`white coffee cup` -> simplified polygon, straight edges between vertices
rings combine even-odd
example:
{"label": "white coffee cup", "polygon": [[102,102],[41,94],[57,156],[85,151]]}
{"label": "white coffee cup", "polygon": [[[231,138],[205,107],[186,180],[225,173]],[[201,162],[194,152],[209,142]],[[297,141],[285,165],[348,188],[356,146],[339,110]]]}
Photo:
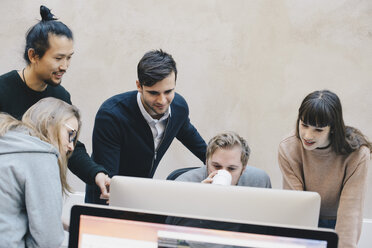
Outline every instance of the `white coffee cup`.
{"label": "white coffee cup", "polygon": [[213,178],[213,180],[212,184],[221,185],[231,185],[232,177],[230,173],[228,171],[224,170],[218,170],[218,172]]}

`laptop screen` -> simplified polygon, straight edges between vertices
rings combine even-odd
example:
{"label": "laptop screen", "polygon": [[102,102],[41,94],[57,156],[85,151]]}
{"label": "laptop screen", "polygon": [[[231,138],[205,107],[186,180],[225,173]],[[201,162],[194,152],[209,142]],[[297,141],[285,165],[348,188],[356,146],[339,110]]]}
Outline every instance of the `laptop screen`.
{"label": "laptop screen", "polygon": [[[260,247],[264,248],[268,247],[303,248],[337,248],[337,235],[332,231],[300,229],[270,226],[249,225],[238,223],[226,223],[230,226],[236,224],[237,227],[235,231],[220,230],[225,222],[212,221],[215,225],[196,227],[168,224],[163,223],[166,216],[156,214],[152,214],[140,212],[115,209],[86,206],[73,206],[71,214],[69,247],[87,247],[91,248],[100,247],[104,248],[107,247],[114,248],[118,247],[145,248],[170,248],[177,247],[181,248],[192,247],[227,247],[231,248],[244,247]],[[194,223],[203,223],[199,221]]]}

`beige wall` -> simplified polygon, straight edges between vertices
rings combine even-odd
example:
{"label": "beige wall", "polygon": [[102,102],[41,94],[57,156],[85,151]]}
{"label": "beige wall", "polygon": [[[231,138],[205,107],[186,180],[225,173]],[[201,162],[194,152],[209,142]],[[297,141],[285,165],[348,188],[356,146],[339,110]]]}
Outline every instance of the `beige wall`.
{"label": "beige wall", "polygon": [[[188,100],[191,119],[206,141],[222,130],[234,130],[246,138],[252,149],[250,164],[268,171],[275,188],[281,188],[281,175],[277,163],[277,148],[281,138],[293,130],[299,105],[305,95],[314,90],[327,88],[336,92],[343,102],[345,123],[359,128],[372,139],[371,115],[372,97],[372,2],[368,0],[315,0],[311,1],[247,0],[220,1],[216,0],[176,0],[150,1],[146,0],[116,1],[96,0],[28,1],[2,0],[0,4],[0,74],[13,69],[22,69],[24,65],[22,58],[25,31],[39,19],[38,9],[41,2],[51,8],[56,15],[75,32],[75,54],[70,68],[62,83],[71,93],[73,103],[81,109],[83,117],[83,129],[81,139],[91,152],[91,135],[96,111],[103,101],[114,94],[135,89],[136,65],[143,54],[148,50],[161,48],[173,55],[178,64],[179,75],[176,90]],[[201,165],[199,161],[176,140],[158,167],[156,178],[165,178],[174,168]],[[372,218],[372,184],[369,184],[365,217]],[[84,190],[83,183],[71,175],[70,180],[76,190]]]}

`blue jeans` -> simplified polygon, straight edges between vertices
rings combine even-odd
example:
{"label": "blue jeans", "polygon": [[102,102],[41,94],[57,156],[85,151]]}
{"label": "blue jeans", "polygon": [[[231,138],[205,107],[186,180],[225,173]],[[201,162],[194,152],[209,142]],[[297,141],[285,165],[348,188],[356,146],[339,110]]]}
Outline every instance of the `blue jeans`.
{"label": "blue jeans", "polygon": [[318,226],[318,227],[327,228],[335,229],[336,221],[336,219],[319,219]]}

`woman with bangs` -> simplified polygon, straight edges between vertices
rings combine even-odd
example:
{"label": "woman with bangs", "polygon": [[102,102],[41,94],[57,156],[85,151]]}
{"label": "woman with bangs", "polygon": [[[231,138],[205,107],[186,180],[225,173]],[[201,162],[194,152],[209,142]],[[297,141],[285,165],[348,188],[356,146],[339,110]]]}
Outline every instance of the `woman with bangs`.
{"label": "woman with bangs", "polygon": [[283,177],[283,189],[319,192],[321,199],[321,205],[319,221],[319,227],[334,228],[339,236],[339,247],[356,247],[360,236],[363,216],[363,206],[366,187],[367,173],[372,145],[358,129],[344,125],[341,102],[335,93],[327,90],[313,92],[306,96],[300,107],[296,124],[296,133],[280,142],[278,158]]}
{"label": "woman with bangs", "polygon": [[0,235],[0,247],[60,247],[64,238],[62,219],[62,195],[71,189],[66,181],[67,161],[75,147],[81,125],[79,112],[76,107],[56,98],[48,97],[37,102],[27,110],[20,121],[5,113],[0,113]]}

